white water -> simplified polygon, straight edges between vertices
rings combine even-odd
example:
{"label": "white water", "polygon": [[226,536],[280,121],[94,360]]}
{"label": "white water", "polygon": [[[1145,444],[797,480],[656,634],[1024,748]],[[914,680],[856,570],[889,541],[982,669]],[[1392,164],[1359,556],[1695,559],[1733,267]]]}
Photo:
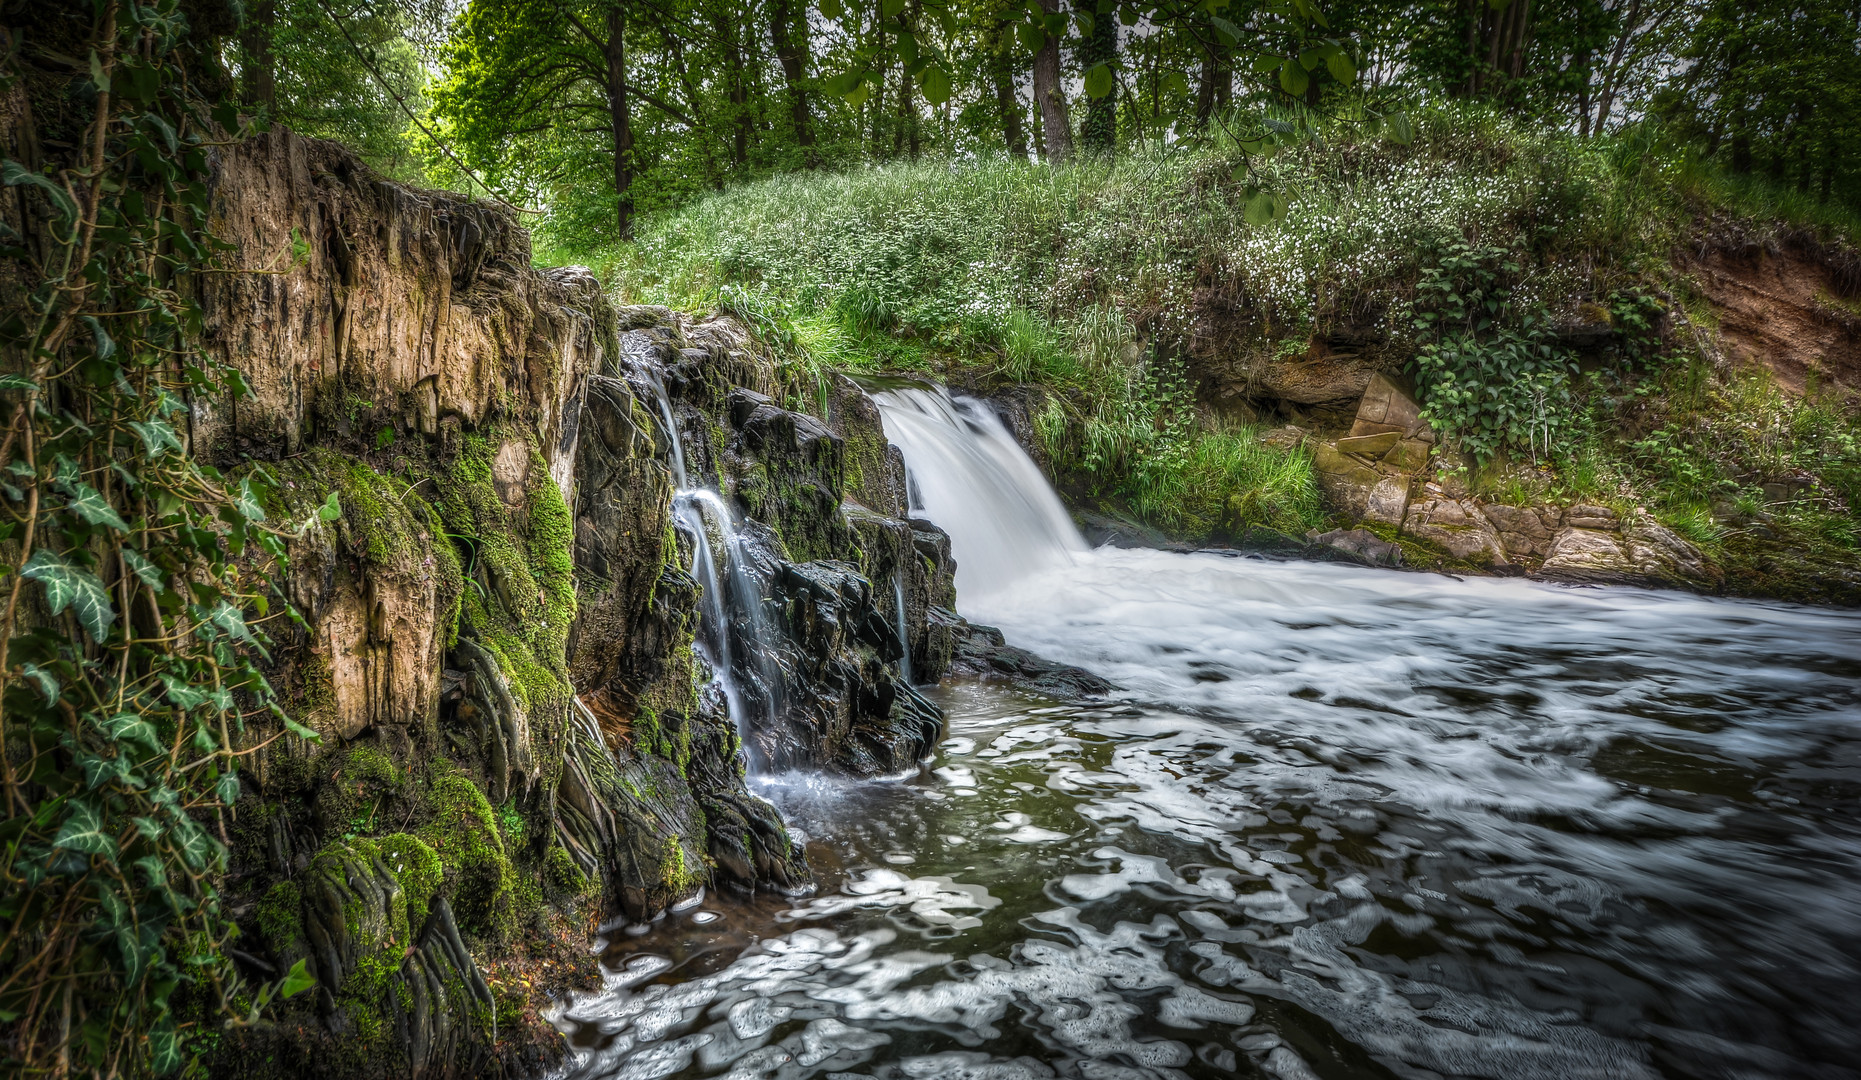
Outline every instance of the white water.
{"label": "white water", "polygon": [[914,510],[950,533],[957,560],[956,585],[960,605],[967,605],[1045,569],[1067,566],[1088,548],[1062,504],[986,402],[951,397],[942,387],[901,389],[874,393],[888,439],[904,451]]}
{"label": "white water", "polygon": [[[714,489],[690,487],[680,431],[663,384],[653,371],[642,369],[642,377],[650,388],[669,439],[669,460],[676,484],[671,508],[675,521],[693,536],[693,565],[688,569],[700,588],[701,617],[697,648],[714,672],[714,682],[724,697],[740,740],[747,749],[756,744],[749,736],[754,723],[750,704],[740,685],[731,642],[730,597],[724,586],[727,576],[751,619],[752,636],[762,633],[760,586],[745,570],[741,538],[733,512]],[[754,753],[750,753],[752,767],[756,764]]]}
{"label": "white water", "polygon": [[[1206,554],[1081,549],[1042,512],[1044,484],[963,494],[963,484],[1014,484],[1026,476],[995,427],[927,398],[905,412],[893,394],[885,418],[917,441],[901,441],[926,514],[949,530],[958,564],[1022,568],[962,597],[965,614],[999,624],[1012,642],[1101,673],[1125,688],[1104,707],[1054,706],[973,682],[937,690],[951,726],[931,775],[900,785],[794,784],[774,794],[824,874],[824,895],[797,907],[715,910],[640,938],[606,990],[559,1015],[577,1048],[575,1076],[988,1078],[1487,1077],[1503,1080],[1861,1077],[1861,889],[1861,614],[1624,589],[1583,589]],[[1020,516],[1012,530],[983,520],[985,506]]]}

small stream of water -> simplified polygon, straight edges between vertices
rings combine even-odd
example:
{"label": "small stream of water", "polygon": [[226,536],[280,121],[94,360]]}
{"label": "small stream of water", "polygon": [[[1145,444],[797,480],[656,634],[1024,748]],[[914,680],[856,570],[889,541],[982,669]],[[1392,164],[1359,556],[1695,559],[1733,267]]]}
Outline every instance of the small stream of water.
{"label": "small stream of water", "polygon": [[789,776],[762,785],[806,839],[823,888],[811,899],[697,907],[611,943],[609,985],[563,1010],[576,1077],[1148,1077],[1489,1077],[1493,1078],[1861,1077],[1861,614],[1623,589],[1579,589],[1242,557],[1087,549],[986,407],[918,390],[881,396],[889,435],[903,448],[923,513],[952,533],[964,615],[1001,626],[1011,642],[1107,676],[1125,689],[1091,708],[1036,700],[990,685],[952,681],[933,693],[951,717],[947,738],[925,775],[909,782],[852,784]]}

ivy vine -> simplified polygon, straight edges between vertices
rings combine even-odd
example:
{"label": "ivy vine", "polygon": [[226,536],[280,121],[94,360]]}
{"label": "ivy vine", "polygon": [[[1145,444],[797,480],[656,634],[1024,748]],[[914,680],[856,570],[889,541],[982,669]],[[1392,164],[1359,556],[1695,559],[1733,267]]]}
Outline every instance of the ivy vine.
{"label": "ivy vine", "polygon": [[10,102],[51,98],[82,136],[38,152],[17,126],[0,177],[0,661],[0,1071],[18,1074],[164,1075],[184,1068],[219,1024],[254,1022],[265,1005],[311,984],[301,967],[272,985],[245,985],[225,952],[236,930],[219,902],[228,817],[240,791],[242,762],[272,738],[316,736],[285,715],[262,674],[268,621],[294,616],[275,585],[290,527],[266,520],[264,471],[233,479],[191,455],[190,402],[247,391],[237,371],[201,350],[202,314],[191,295],[227,246],[208,232],[210,151],[244,132],[231,106],[211,104],[190,82],[190,62],[214,63],[190,48],[187,23],[176,0],[94,0],[59,14],[74,31],[66,41],[0,41],[0,95]]}

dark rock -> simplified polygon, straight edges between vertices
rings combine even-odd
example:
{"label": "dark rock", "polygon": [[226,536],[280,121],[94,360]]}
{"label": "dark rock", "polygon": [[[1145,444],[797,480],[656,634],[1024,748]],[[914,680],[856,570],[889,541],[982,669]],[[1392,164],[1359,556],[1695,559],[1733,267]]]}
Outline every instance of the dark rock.
{"label": "dark rock", "polygon": [[1026,650],[1007,644],[1001,631],[993,627],[969,623],[945,612],[954,643],[950,673],[986,680],[1007,682],[1022,690],[1055,700],[1076,702],[1100,699],[1118,689],[1114,684],[1084,669],[1047,660]]}

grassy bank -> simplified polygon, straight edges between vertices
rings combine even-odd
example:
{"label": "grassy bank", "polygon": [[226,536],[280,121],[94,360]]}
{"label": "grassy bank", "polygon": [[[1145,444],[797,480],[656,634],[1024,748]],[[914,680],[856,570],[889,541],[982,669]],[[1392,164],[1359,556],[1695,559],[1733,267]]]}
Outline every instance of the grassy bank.
{"label": "grassy bank", "polygon": [[[903,164],[837,173],[793,174],[726,190],[648,222],[637,243],[603,251],[544,251],[544,259],[595,263],[625,300],[737,312],[777,349],[799,405],[828,369],[918,371],[982,389],[1025,383],[1044,389],[1034,421],[1055,472],[1076,497],[1103,502],[1165,531],[1196,540],[1238,536],[1259,526],[1295,534],[1325,522],[1305,454],[1261,443],[1261,429],[1288,419],[1269,402],[1257,418],[1212,412],[1191,390],[1212,350],[1265,363],[1302,352],[1317,336],[1345,334],[1370,341],[1381,366],[1402,371],[1444,338],[1427,324],[1445,292],[1504,299],[1498,314],[1454,343],[1486,376],[1501,407],[1538,384],[1537,420],[1554,434],[1548,449],[1519,424],[1478,445],[1467,478],[1491,499],[1593,499],[1644,505],[1722,558],[1753,528],[1848,559],[1855,551],[1856,410],[1826,393],[1790,396],[1715,350],[1711,312],[1673,261],[1716,222],[1733,221],[1746,240],[1807,231],[1850,244],[1861,232],[1854,213],[1710,172],[1645,128],[1587,142],[1519,125],[1496,111],[1454,108],[1418,115],[1414,141],[1402,146],[1335,121],[1298,136],[1263,126],[1234,140],[1053,169],[997,160]],[[1596,357],[1557,353],[1535,369],[1492,366],[1508,350],[1551,348],[1544,328],[1584,320],[1608,325],[1608,344]],[[1248,223],[1249,197],[1257,188],[1280,193],[1287,203],[1278,221]],[[1457,243],[1498,282],[1482,293],[1451,267]],[[1472,437],[1482,415],[1454,413],[1445,399],[1429,403],[1440,427]],[[1807,473],[1817,481],[1785,502],[1766,497],[1764,484]]]}

